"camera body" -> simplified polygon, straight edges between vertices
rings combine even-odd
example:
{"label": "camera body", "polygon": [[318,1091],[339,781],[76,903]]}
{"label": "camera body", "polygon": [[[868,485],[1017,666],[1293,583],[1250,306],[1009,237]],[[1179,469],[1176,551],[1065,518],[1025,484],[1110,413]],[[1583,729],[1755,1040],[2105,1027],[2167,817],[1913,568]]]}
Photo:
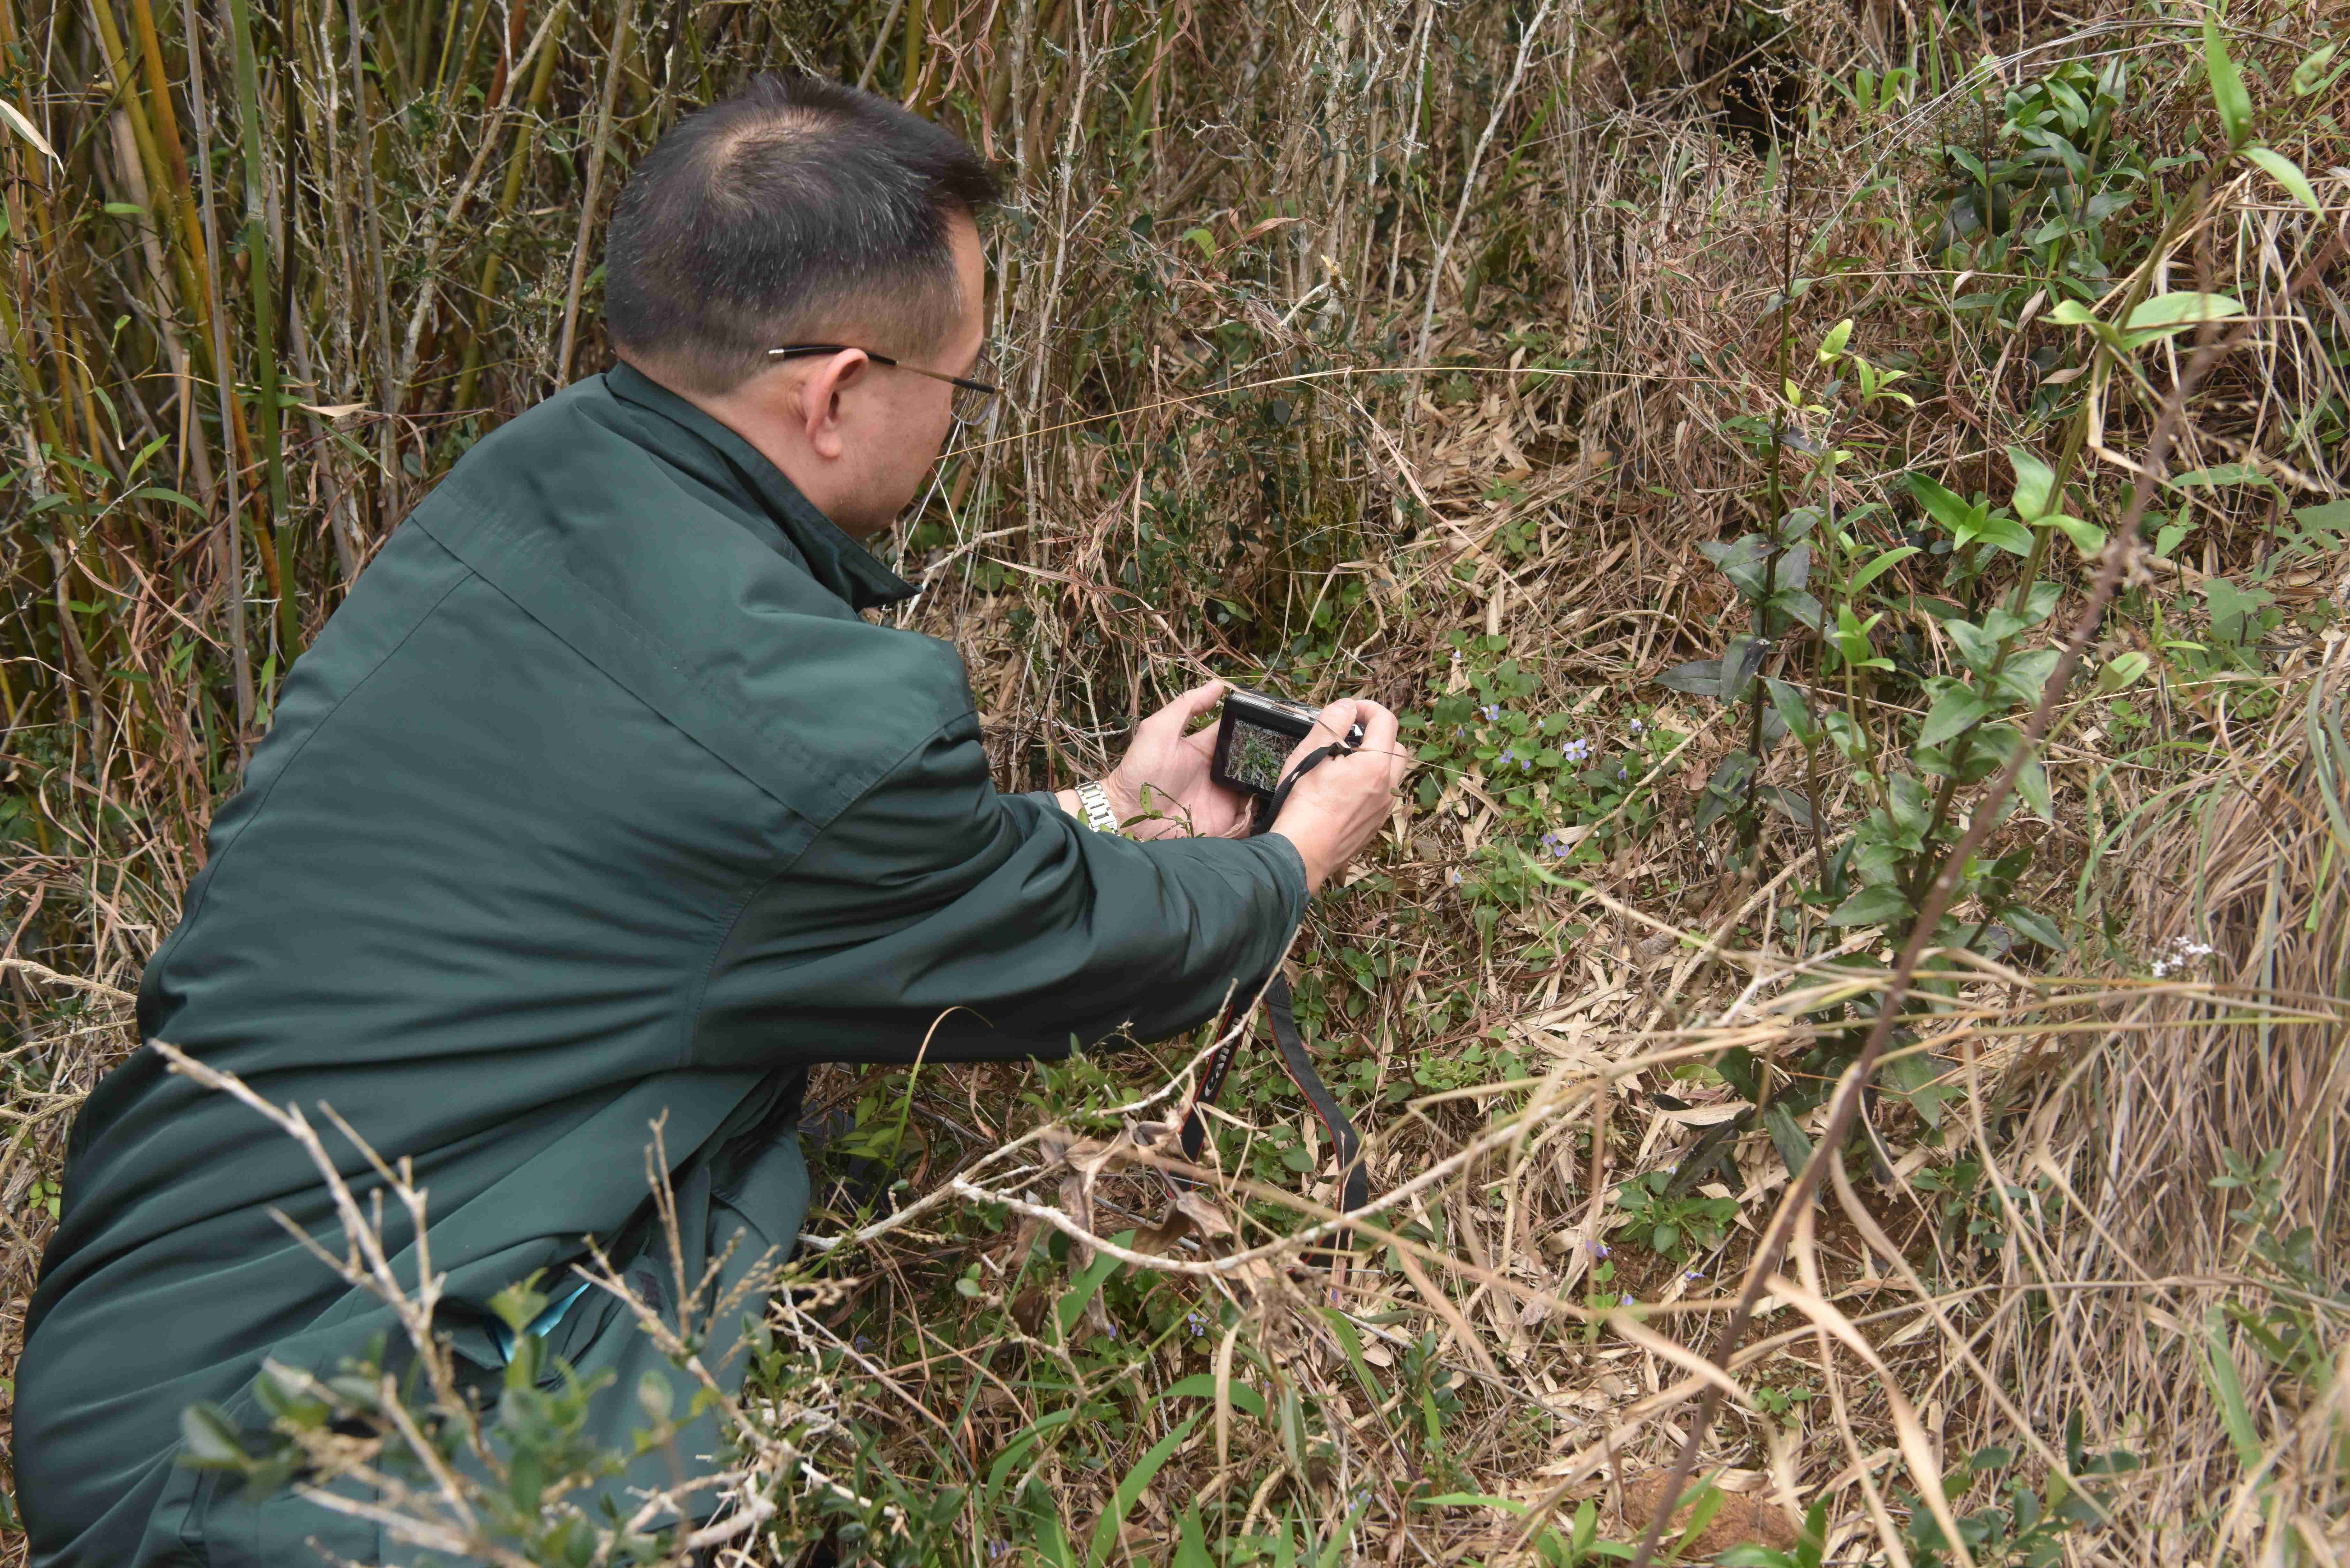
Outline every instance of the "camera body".
{"label": "camera body", "polygon": [[[1321,710],[1234,686],[1225,695],[1211,760],[1211,775],[1215,783],[1255,798],[1260,815],[1279,787],[1290,754],[1314,732]],[[1362,729],[1354,725],[1341,744],[1349,747],[1361,744]]]}

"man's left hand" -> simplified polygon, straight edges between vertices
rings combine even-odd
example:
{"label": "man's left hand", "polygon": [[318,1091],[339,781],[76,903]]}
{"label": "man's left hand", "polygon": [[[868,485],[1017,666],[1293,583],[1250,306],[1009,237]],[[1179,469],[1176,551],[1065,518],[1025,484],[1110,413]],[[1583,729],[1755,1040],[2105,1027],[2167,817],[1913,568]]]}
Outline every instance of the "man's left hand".
{"label": "man's left hand", "polygon": [[1133,838],[1143,839],[1169,836],[1243,836],[1252,824],[1252,797],[1215,784],[1210,776],[1215,737],[1213,726],[1185,733],[1192,722],[1214,708],[1229,689],[1226,681],[1211,680],[1185,692],[1140,722],[1127,754],[1103,785],[1111,805]]}

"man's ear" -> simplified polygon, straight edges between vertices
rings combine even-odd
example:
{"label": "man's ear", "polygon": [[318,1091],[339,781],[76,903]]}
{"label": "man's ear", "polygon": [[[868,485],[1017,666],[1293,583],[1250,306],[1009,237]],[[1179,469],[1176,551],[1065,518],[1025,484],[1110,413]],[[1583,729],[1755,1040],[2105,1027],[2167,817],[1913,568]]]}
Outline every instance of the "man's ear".
{"label": "man's ear", "polygon": [[798,381],[793,415],[813,453],[827,461],[837,460],[847,449],[841,417],[840,398],[870,372],[870,362],[863,350],[851,348],[813,362],[811,372]]}

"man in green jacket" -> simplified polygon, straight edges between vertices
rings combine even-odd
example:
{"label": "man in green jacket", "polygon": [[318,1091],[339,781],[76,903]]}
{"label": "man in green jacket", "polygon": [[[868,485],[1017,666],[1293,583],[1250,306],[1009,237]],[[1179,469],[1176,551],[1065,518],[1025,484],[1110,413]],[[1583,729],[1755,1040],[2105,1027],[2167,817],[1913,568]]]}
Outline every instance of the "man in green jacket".
{"label": "man in green jacket", "polygon": [[[1102,794],[1124,818],[1147,784],[1191,825],[1095,832],[1088,800],[994,791],[964,670],[950,646],[860,616],[913,593],[859,545],[913,503],[959,416],[987,397],[983,262],[974,216],[995,194],[988,171],[959,140],[887,102],[827,84],[768,78],[676,126],[635,172],[608,236],[608,320],[620,358],[484,440],[390,540],[290,678],[242,790],[219,811],[182,921],[144,972],[140,1026],[282,1104],[332,1105],[383,1158],[413,1161],[453,1354],[492,1387],[507,1356],[491,1297],[540,1270],[556,1300],[532,1329],[576,1367],[617,1372],[623,1396],[661,1361],[605,1293],[572,1293],[589,1236],[660,1306],[671,1262],[650,1223],[642,1152],[660,1116],[684,1221],[687,1278],[734,1241],[733,1272],[795,1240],[808,1190],[795,1131],[808,1064],[1047,1058],[1117,1033],[1159,1038],[1198,1025],[1270,973],[1312,892],[1378,830],[1402,773],[1392,715],[1370,701],[1335,704],[1331,724],[1365,723],[1367,746],[1304,775],[1271,834],[1242,838],[1243,803],[1208,782],[1204,741],[1184,732],[1221,694],[1201,686],[1145,722]],[[274,1208],[340,1252],[330,1201],[295,1143],[140,1051],[97,1087],[80,1116],[16,1387],[15,1468],[37,1565],[309,1563],[308,1537],[357,1562],[400,1561],[391,1538],[298,1500],[242,1503],[233,1482],[176,1463],[180,1411],[211,1400],[250,1427],[266,1424],[253,1385],[264,1357],[327,1374],[397,1326],[381,1303],[347,1287],[279,1228]],[[385,1241],[412,1279],[419,1239],[388,1204]],[[361,1202],[380,1185],[359,1152],[328,1138]]]}

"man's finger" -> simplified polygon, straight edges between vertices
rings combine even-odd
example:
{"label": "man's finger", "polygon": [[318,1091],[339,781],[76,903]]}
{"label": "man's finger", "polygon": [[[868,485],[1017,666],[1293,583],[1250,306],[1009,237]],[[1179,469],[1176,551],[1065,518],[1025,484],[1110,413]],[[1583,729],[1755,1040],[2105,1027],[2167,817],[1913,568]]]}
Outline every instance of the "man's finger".
{"label": "man's finger", "polygon": [[1194,720],[1203,714],[1220,701],[1229,688],[1228,683],[1221,680],[1212,680],[1181,693],[1144,722],[1145,725],[1173,729],[1179,735]]}

